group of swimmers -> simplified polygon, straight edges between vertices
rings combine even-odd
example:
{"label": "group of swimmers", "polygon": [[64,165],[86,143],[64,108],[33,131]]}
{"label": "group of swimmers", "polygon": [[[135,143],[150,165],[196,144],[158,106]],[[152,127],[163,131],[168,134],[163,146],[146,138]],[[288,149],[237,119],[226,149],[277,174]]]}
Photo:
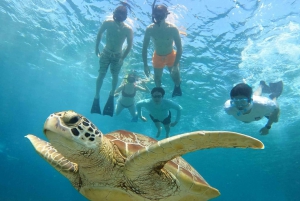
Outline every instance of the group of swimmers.
{"label": "group of swimmers", "polygon": [[[163,99],[165,92],[161,85],[161,80],[164,67],[167,66],[174,84],[174,89],[171,97],[182,96],[179,64],[182,53],[182,44],[178,28],[173,24],[166,22],[169,11],[165,5],[155,5],[156,0],[154,0],[152,7],[152,23],[146,29],[143,42],[142,57],[144,65],[144,73],[148,78],[150,75],[150,70],[148,65],[147,50],[151,39],[154,46],[154,51],[152,59],[152,63],[154,71],[154,77],[155,87],[151,91],[152,98],[140,101],[135,105],[135,96],[137,91],[150,92],[150,91],[143,80],[140,87],[136,82],[138,77],[133,73],[128,74],[126,80],[117,88],[119,72],[123,64],[123,61],[131,50],[133,42],[133,32],[130,26],[124,23],[127,17],[127,11],[131,7],[124,2],[113,11],[113,19],[105,20],[99,30],[97,37],[95,51],[96,55],[101,58],[99,59],[100,66],[99,73],[96,84],[96,91],[91,110],[91,113],[96,113],[101,114],[100,103],[100,90],[109,67],[112,75],[112,87],[103,111],[103,115],[109,115],[118,114],[127,107],[132,116],[132,121],[136,122],[139,118],[144,121],[148,120],[142,114],[141,108],[144,107],[149,111],[151,118],[157,128],[157,133],[156,137],[159,137],[161,132],[161,122],[164,126],[166,131],[166,137],[169,137],[170,127],[175,126],[180,119],[182,106],[170,100]],[[249,122],[258,120],[265,116],[269,119],[265,127],[260,130],[260,134],[267,134],[273,122],[278,122],[279,108],[275,101],[282,92],[282,82],[272,83],[268,86],[263,80],[260,85],[260,93],[252,94],[252,88],[248,85],[244,83],[239,84],[232,89],[230,95],[232,98],[225,103],[224,108],[227,113],[244,122]],[[106,30],[106,44],[100,54],[99,47],[102,35]],[[177,111],[176,120],[171,123],[171,108]],[[272,94],[271,100],[265,97],[257,98],[260,94],[266,92]],[[114,107],[114,97],[119,93],[121,93],[115,110]],[[127,45],[126,49],[123,52],[122,47],[126,39]],[[172,47],[175,43],[176,51]]]}

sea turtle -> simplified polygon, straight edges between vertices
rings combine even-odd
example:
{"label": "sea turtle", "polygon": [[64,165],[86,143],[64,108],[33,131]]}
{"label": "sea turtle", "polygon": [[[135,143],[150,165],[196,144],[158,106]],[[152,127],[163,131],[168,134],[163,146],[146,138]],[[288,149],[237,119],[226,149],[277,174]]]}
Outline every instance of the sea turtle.
{"label": "sea turtle", "polygon": [[199,131],[187,133],[175,136],[159,141],[143,135],[123,130],[118,130],[105,135],[91,122],[83,116],[73,111],[64,111],[51,114],[47,119],[44,125],[44,132],[50,143],[30,134],[26,136],[31,142],[38,153],[59,172],[70,180],[73,186],[84,196],[90,200],[108,201],[112,200],[117,201],[138,201],[157,200],[174,201],[178,200],[183,201],[191,201],[193,200],[202,201],[211,199],[220,195],[219,191],[208,184],[199,173],[180,156],[186,153],[201,149],[223,147],[264,149],[264,146],[262,142],[254,138],[238,133],[223,131]]}

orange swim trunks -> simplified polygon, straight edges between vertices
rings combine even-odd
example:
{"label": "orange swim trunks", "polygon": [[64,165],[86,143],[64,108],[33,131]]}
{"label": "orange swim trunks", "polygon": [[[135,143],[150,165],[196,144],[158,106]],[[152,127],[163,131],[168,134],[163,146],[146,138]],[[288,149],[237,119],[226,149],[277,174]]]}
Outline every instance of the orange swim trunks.
{"label": "orange swim trunks", "polygon": [[176,51],[174,50],[169,54],[164,56],[160,56],[156,54],[156,52],[153,53],[152,62],[154,68],[164,68],[164,66],[172,67],[174,63],[176,56]]}

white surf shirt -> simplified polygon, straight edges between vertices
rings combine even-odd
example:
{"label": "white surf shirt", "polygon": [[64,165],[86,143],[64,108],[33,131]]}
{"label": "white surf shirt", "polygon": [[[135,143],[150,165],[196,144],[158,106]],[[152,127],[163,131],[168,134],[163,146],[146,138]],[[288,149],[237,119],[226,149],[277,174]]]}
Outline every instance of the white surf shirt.
{"label": "white surf shirt", "polygon": [[266,97],[258,96],[253,96],[253,103],[251,111],[247,114],[244,114],[235,107],[230,104],[230,100],[227,100],[224,105],[224,109],[227,114],[233,116],[237,119],[246,123],[252,122],[253,121],[257,121],[261,119],[265,116],[270,116],[270,115],[277,107],[276,102],[273,101]]}

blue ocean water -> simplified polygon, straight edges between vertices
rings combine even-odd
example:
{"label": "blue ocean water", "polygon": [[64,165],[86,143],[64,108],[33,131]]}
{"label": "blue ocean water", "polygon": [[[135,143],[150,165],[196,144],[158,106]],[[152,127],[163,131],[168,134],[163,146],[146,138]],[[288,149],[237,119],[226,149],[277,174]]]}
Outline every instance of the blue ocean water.
{"label": "blue ocean water", "polygon": [[[265,144],[265,150],[235,149],[215,149],[198,151],[183,156],[206,180],[211,185],[221,191],[221,196],[215,199],[222,201],[298,201],[300,185],[300,112],[299,108],[300,88],[300,36],[300,1],[296,0],[221,0],[164,0],[157,3],[166,3],[171,13],[167,19],[176,25],[182,31],[183,55],[180,66],[181,70],[183,96],[174,98],[183,108],[181,122],[171,130],[171,135],[200,130],[227,130],[243,133],[259,139]],[[80,0],[1,0],[0,5],[0,64],[1,68],[0,81],[0,171],[2,176],[0,183],[0,200],[62,200],[86,200],[71,185],[67,180],[36,154],[28,140],[24,136],[30,132],[45,140],[42,130],[44,121],[51,113],[64,110],[73,110],[87,117],[104,133],[119,129],[129,130],[155,137],[156,130],[152,122],[131,123],[129,112],[123,111],[119,116],[113,117],[90,114],[90,108],[93,100],[98,69],[98,60],[94,53],[95,38],[102,21],[109,17],[120,1]],[[281,110],[280,121],[273,125],[269,135],[261,136],[258,132],[267,120],[245,124],[224,113],[223,104],[229,97],[229,92],[233,85],[244,81],[255,88],[261,79],[270,82],[282,80],[284,84],[284,91],[278,100]],[[147,25],[151,23],[151,0],[131,0],[132,12],[126,22],[132,26],[134,33],[134,45],[124,64],[120,77],[120,81],[128,70],[134,69],[143,77],[143,68],[141,52],[144,31]],[[163,85],[167,92],[166,98],[171,98],[173,85],[167,71],[163,74]],[[111,77],[108,73],[101,92],[102,108],[110,89]],[[150,95],[140,94],[138,99],[147,98]],[[154,87],[153,82],[149,82],[148,87]]]}

